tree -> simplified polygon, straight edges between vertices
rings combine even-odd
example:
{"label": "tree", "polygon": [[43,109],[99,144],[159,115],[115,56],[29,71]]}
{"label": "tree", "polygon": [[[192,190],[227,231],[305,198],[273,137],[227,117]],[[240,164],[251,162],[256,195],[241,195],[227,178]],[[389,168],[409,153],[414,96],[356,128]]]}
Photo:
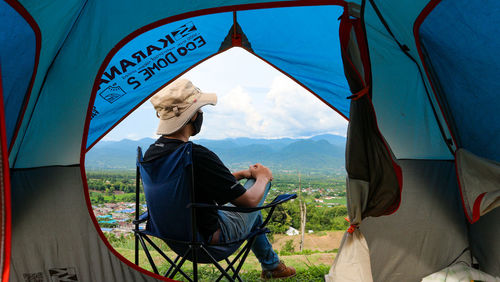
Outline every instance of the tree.
{"label": "tree", "polygon": [[102,194],[101,193],[97,193],[96,199],[96,203],[99,204],[105,203],[104,202],[104,198]]}
{"label": "tree", "polygon": [[299,247],[299,251],[302,251],[304,242],[305,231],[306,219],[307,221],[306,214],[307,214],[306,205],[302,198],[301,187],[301,176],[299,171],[299,196],[300,216],[301,222],[300,226],[301,238]]}

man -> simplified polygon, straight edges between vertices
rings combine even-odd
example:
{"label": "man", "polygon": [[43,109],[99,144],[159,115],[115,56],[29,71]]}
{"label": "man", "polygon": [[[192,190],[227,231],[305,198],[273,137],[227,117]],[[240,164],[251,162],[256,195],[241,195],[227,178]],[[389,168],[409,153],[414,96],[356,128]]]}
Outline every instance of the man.
{"label": "man", "polygon": [[[214,152],[200,145],[193,144],[192,152],[195,186],[196,202],[223,205],[227,203],[243,207],[254,207],[262,205],[269,190],[272,173],[268,168],[260,164],[251,165],[249,169],[231,173]],[[184,79],[178,79],[169,86],[161,90],[150,99],[160,120],[157,132],[161,137],[149,147],[144,156],[145,161],[171,153],[178,147],[200,132],[203,119],[203,114],[200,108],[207,104],[215,105],[217,101],[216,95],[203,93],[188,80]],[[240,213],[212,210],[198,210],[197,219],[200,234],[210,243],[227,242],[244,238],[256,226],[262,222],[261,212],[245,213]],[[253,245],[252,250],[262,265],[262,278],[282,278],[294,276],[296,272],[294,268],[288,267],[278,258],[266,236],[262,234],[257,237]],[[238,181],[242,179],[249,179],[244,188]]]}

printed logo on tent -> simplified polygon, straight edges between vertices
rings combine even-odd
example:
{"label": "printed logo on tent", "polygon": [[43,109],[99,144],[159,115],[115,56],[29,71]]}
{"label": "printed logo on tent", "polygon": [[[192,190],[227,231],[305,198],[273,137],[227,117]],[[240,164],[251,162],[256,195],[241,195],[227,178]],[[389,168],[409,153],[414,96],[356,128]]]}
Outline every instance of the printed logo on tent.
{"label": "printed logo on tent", "polygon": [[23,276],[25,282],[43,282],[45,281],[44,276],[42,272],[39,272],[35,273],[24,273]]}
{"label": "printed logo on tent", "polygon": [[184,57],[193,52],[206,45],[206,41],[192,21],[191,21],[166,32],[152,31],[156,34],[150,38],[146,41],[140,41],[143,39],[137,39],[140,43],[132,41],[129,44],[135,49],[126,49],[127,52],[121,53],[112,59],[103,74],[100,81],[100,89],[107,87],[99,95],[109,103],[113,103],[127,93],[138,88],[143,86],[149,80],[178,62]]}
{"label": "printed logo on tent", "polygon": [[197,30],[197,29],[193,23],[194,22],[189,22],[185,24],[173,31],[171,33],[176,41],[177,41],[188,35],[192,32]]}
{"label": "printed logo on tent", "polygon": [[112,104],[126,94],[126,92],[119,86],[110,86],[105,89],[99,94],[103,99]]}
{"label": "printed logo on tent", "polygon": [[97,110],[96,106],[93,106],[91,117],[92,120],[95,116],[99,115],[99,111]]}
{"label": "printed logo on tent", "polygon": [[88,142],[92,143],[95,136],[103,133],[117,118],[130,110],[131,106],[153,93],[180,72],[184,71],[201,57],[210,53],[208,48],[219,47],[220,43],[211,46],[206,40],[203,33],[202,22],[198,23],[195,18],[161,26],[141,34],[122,46],[110,61],[101,75],[95,101],[95,106],[89,114],[91,119]]}
{"label": "printed logo on tent", "polygon": [[78,281],[75,268],[73,267],[70,267],[66,268],[57,268],[49,269],[49,273],[50,279],[51,282],[67,282]]}

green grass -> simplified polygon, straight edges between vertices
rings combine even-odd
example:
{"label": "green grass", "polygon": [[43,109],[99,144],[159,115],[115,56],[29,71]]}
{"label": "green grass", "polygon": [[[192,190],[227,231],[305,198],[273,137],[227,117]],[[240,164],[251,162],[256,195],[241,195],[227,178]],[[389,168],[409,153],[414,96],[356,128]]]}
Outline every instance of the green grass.
{"label": "green grass", "polygon": [[341,205],[346,205],[346,199],[347,198],[343,197],[339,199],[323,199],[323,200],[325,204],[332,203],[338,204]]}
{"label": "green grass", "polygon": [[[297,273],[294,277],[290,278],[282,279],[272,279],[267,281],[299,282],[306,281],[324,281],[324,276],[329,272],[329,266],[323,265],[318,265],[320,266],[315,266],[297,269]],[[213,268],[204,266],[198,270],[199,276],[201,281],[215,281],[219,277],[219,273]],[[260,279],[261,272],[257,270],[252,270],[245,272],[241,273],[240,276],[244,281],[262,281],[261,277]],[[188,281],[178,274],[174,279],[181,281]],[[193,273],[188,270],[186,274],[190,275]],[[222,281],[227,281],[227,279],[223,279]]]}
{"label": "green grass", "polygon": [[[323,252],[307,250],[299,252],[280,253],[280,258],[289,266],[293,266],[297,271],[297,275],[292,278],[276,280],[285,282],[298,281],[324,281],[324,275],[328,273],[330,266],[320,262],[325,253],[336,253],[336,249]],[[108,239],[117,251],[130,261],[134,261],[134,241],[132,236],[120,236],[108,235]],[[251,252],[241,270],[240,275],[244,281],[261,281],[260,275],[261,273],[260,265],[254,255]],[[201,281],[213,281],[218,278],[219,272],[213,265],[208,265],[200,264],[198,273]],[[170,265],[161,257],[159,253],[150,248],[151,255],[160,273],[165,273]],[[155,243],[172,259],[175,255],[164,242],[156,238],[152,238]],[[141,248],[140,255],[139,265],[147,270],[152,271],[151,267],[144,252]],[[182,268],[185,273],[192,277],[192,265],[189,261]],[[176,280],[185,281],[182,275],[178,274],[175,278]],[[226,263],[221,263],[224,268]]]}
{"label": "green grass", "polygon": [[[291,278],[275,280],[269,280],[272,281],[281,281],[285,282],[300,281],[324,281],[324,277],[328,272],[330,268],[330,265],[320,264],[316,264],[317,258],[311,255],[298,255],[294,254],[289,256],[285,255],[280,255],[280,257],[287,265],[292,266],[297,270],[296,276]],[[250,254],[242,268],[240,275],[244,281],[261,281],[260,275],[261,273],[260,266],[253,254]],[[201,281],[213,281],[217,279],[220,273],[218,271],[214,266],[201,264],[199,265],[198,274]],[[170,265],[164,262],[156,251],[150,251],[157,267],[160,273],[165,273]],[[133,249],[128,249],[117,248],[117,251],[133,262]],[[151,268],[145,255],[141,250],[140,261],[140,266],[152,272]],[[186,262],[182,269],[187,275],[192,276],[192,266],[190,262]],[[298,262],[293,258],[299,256],[305,257],[307,262]],[[175,280],[186,281],[182,275],[178,274],[174,278]],[[173,257],[173,252],[167,252],[168,257]],[[227,264],[221,263],[223,267]],[[227,281],[225,278],[221,281]]]}

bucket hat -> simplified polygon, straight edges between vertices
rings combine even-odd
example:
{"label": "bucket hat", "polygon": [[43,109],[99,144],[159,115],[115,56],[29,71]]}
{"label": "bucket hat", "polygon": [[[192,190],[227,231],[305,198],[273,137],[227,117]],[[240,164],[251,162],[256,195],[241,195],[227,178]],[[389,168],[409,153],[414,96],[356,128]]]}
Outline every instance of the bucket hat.
{"label": "bucket hat", "polygon": [[157,134],[162,135],[169,135],[177,131],[187,124],[194,115],[201,107],[209,104],[216,105],[217,101],[217,97],[215,93],[204,93],[190,81],[186,79],[178,79],[173,82],[156,93],[150,100],[156,111],[157,116],[160,120],[157,131]]}

